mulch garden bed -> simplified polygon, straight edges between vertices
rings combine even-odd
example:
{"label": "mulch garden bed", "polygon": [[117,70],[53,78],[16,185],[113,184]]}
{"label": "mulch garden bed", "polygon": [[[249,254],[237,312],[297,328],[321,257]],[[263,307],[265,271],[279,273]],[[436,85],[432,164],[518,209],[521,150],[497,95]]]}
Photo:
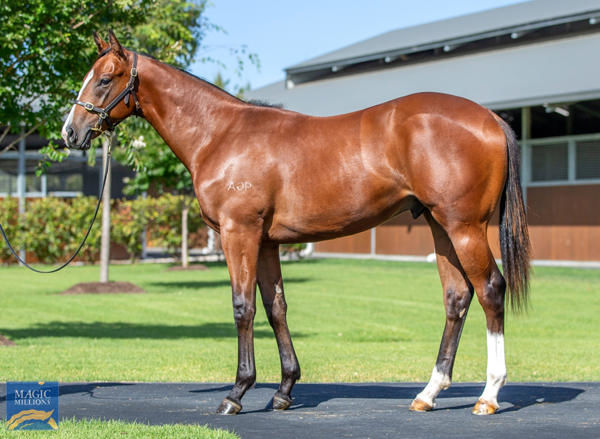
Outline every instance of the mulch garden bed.
{"label": "mulch garden bed", "polygon": [[9,339],[4,336],[0,335],[0,346],[15,346],[15,343]]}
{"label": "mulch garden bed", "polygon": [[193,264],[186,267],[184,267],[180,265],[176,266],[172,266],[167,269],[169,271],[188,271],[197,270],[204,271],[208,270],[208,266],[201,264]]}
{"label": "mulch garden bed", "polygon": [[84,283],[79,283],[60,293],[61,295],[84,294],[140,294],[146,292],[142,288],[129,282],[86,282]]}

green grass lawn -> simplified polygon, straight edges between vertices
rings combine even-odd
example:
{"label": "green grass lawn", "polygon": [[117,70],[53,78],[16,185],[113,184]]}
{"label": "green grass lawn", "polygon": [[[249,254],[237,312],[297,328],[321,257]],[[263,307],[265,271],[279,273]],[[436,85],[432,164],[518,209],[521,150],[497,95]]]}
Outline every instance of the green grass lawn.
{"label": "green grass lawn", "polygon": [[108,421],[90,420],[77,421],[73,420],[62,420],[59,425],[59,430],[55,432],[43,431],[10,431],[0,428],[0,439],[17,438],[38,438],[71,439],[78,438],[111,439],[117,437],[132,439],[160,439],[164,438],[175,439],[231,439],[240,438],[235,434],[222,430],[216,430],[201,426],[175,425],[150,426],[137,423],[128,423],[112,420]]}
{"label": "green grass lawn", "polygon": [[[37,275],[18,267],[2,267],[0,333],[17,343],[15,347],[0,347],[0,380],[117,381],[234,381],[237,348],[226,265],[211,263],[209,271],[168,272],[166,265],[111,266],[111,280],[135,282],[149,293],[142,295],[58,295],[76,282],[96,281],[99,267],[73,267],[55,275]],[[441,288],[435,264],[348,260],[315,260],[283,264],[288,306],[288,319],[305,382],[425,381],[429,378],[437,353],[444,322]],[[507,314],[506,337],[508,376],[511,381],[600,380],[600,351],[598,343],[600,328],[600,270],[536,268],[533,276],[530,312],[520,316]],[[482,309],[474,299],[459,348],[454,375],[455,381],[484,381],[486,360],[486,332]],[[255,324],[258,381],[279,382],[280,368],[276,344],[260,304]]]}

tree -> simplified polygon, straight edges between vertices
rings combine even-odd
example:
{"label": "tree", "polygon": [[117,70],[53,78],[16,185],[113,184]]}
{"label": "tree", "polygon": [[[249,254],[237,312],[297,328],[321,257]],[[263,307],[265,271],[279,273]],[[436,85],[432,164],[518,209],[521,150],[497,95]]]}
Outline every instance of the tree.
{"label": "tree", "polygon": [[[181,68],[187,67],[194,58],[206,32],[223,30],[203,16],[208,0],[114,0],[110,1],[60,0],[6,0],[0,4],[0,127],[0,141],[8,132],[19,132],[23,123],[27,128],[26,135],[37,129],[43,137],[60,142],[60,130],[65,114],[75,97],[85,73],[97,56],[96,48],[91,39],[92,32],[112,28],[126,47],[145,53]],[[147,169],[157,169],[141,162],[132,141],[141,137],[157,140],[148,149],[160,147],[166,153],[171,153],[145,121],[133,119],[120,127],[119,140],[124,149],[121,153],[115,153],[115,157],[132,165],[142,174]],[[61,161],[68,154],[52,143],[42,151],[48,155],[41,170],[50,166],[52,161]],[[253,64],[258,64],[258,58],[244,47],[232,50],[238,57],[238,69],[241,69],[246,58]],[[187,173],[180,162],[169,164],[168,169],[175,169],[180,177]],[[190,178],[178,178],[178,185],[184,184],[191,190]],[[94,161],[96,144],[93,142],[89,157]],[[204,56],[201,61],[217,61]],[[163,160],[161,153],[156,153],[156,159]]]}
{"label": "tree", "polygon": [[115,0],[111,1],[59,0],[6,0],[0,3],[0,124],[4,127],[0,132],[0,138],[10,132],[19,133],[21,123],[27,127],[26,134],[36,130],[49,139],[60,139],[60,130],[65,114],[80,87],[81,81],[96,56],[96,49],[91,40],[92,31],[112,28],[130,48],[143,51],[175,65],[187,66],[193,58],[205,33],[220,28],[211,24],[203,15],[206,4],[205,0]]}
{"label": "tree", "polygon": [[[60,139],[60,131],[66,111],[71,105],[84,75],[97,56],[96,48],[91,39],[92,31],[114,29],[130,49],[140,50],[179,66],[187,66],[193,58],[205,32],[216,28],[203,15],[206,4],[205,0],[115,0],[111,1],[57,0],[10,0],[0,3],[0,117],[0,140],[10,132],[19,132],[25,125],[27,135],[36,130],[52,142],[45,150],[51,160],[61,161],[68,153],[56,149],[55,141]],[[101,278],[107,281],[107,266],[101,269]],[[95,156],[95,143],[89,157],[93,160]],[[7,150],[17,143],[18,139],[4,149]],[[47,168],[52,163],[47,159],[44,163]]]}

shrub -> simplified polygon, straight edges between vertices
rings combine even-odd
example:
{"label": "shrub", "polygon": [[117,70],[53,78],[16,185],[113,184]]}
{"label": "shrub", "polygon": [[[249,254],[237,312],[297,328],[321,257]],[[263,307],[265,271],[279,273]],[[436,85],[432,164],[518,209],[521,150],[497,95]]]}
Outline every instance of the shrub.
{"label": "shrub", "polygon": [[[54,198],[41,198],[27,204],[24,220],[22,224],[24,237],[23,243],[28,252],[32,252],[38,261],[45,263],[56,263],[69,257],[78,247],[90,223],[96,204],[96,200],[89,197],[81,197],[71,200],[66,200]],[[96,222],[93,226],[85,246],[78,257],[88,262],[92,262],[97,259],[100,245],[100,225]]]}
{"label": "shrub", "polygon": [[190,209],[188,219],[188,228],[191,234],[204,226],[198,204],[193,197],[168,194],[164,194],[160,196],[161,197],[149,199],[148,213],[149,217],[149,236],[154,246],[165,247],[170,254],[177,254],[181,246],[181,234],[182,230],[181,223],[181,214],[183,203],[187,203]]}
{"label": "shrub", "polygon": [[[43,198],[27,201],[25,214],[19,224],[18,217],[18,200],[14,198],[6,198],[0,201],[0,221],[16,251],[23,246],[39,261],[45,263],[56,263],[67,258],[77,249],[91,221],[97,201],[95,197],[78,197],[73,199]],[[153,245],[166,248],[171,254],[177,254],[181,245],[181,211],[183,202],[189,203],[190,211],[187,225],[191,234],[204,226],[198,204],[191,196],[184,197],[167,194],[157,198],[140,198],[133,200],[114,200],[111,205],[111,242],[122,245],[126,248],[132,259],[139,258],[142,250],[142,235],[147,228]],[[78,257],[79,259],[90,263],[98,260],[101,240],[101,207],[89,236]],[[3,244],[0,248],[0,262],[16,262],[7,246]]]}
{"label": "shrub", "polygon": [[[16,251],[22,246],[23,236],[22,226],[18,224],[18,200],[14,198],[4,198],[0,204],[0,223],[3,227],[8,238]],[[2,242],[2,245],[0,249],[0,261],[5,262],[14,262],[14,258],[6,243]]]}
{"label": "shrub", "polygon": [[114,204],[111,211],[111,241],[115,243],[123,245],[127,250],[132,260],[141,256],[142,248],[142,236],[149,223],[151,215],[152,203],[151,199],[138,198],[133,200],[122,200]]}

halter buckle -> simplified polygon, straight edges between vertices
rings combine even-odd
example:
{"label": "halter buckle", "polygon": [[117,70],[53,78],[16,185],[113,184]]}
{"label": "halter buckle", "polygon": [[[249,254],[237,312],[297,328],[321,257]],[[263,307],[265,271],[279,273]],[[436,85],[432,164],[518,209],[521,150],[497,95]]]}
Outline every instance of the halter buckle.
{"label": "halter buckle", "polygon": [[108,118],[108,114],[104,111],[102,111],[98,113],[99,118],[102,120],[104,120]]}
{"label": "halter buckle", "polygon": [[138,72],[137,73],[137,69],[136,67],[132,67],[130,73],[131,77],[136,77]]}
{"label": "halter buckle", "polygon": [[86,110],[92,112],[94,108],[94,105],[92,103],[86,102],[83,105]]}

